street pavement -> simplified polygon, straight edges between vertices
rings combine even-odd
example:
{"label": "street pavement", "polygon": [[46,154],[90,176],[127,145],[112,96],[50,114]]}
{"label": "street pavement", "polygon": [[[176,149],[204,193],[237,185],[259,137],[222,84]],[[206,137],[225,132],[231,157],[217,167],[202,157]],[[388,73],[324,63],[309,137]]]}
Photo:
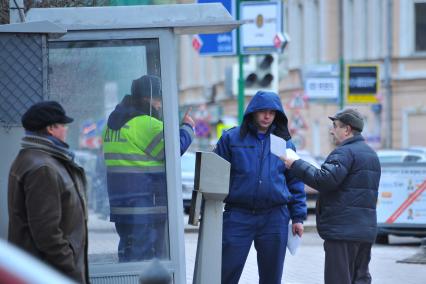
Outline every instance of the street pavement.
{"label": "street pavement", "polygon": [[[372,259],[370,265],[370,269],[374,283],[401,284],[426,284],[426,265],[397,263],[397,261],[413,255],[419,250],[419,240],[414,238],[400,238],[391,236],[390,241],[391,245],[374,245],[372,251]],[[323,242],[318,236],[316,232],[311,231],[304,234],[301,245],[294,256],[287,253],[284,268],[284,274],[282,283],[291,284],[318,284],[323,283],[324,255],[323,246]],[[192,283],[193,266],[195,261],[196,244],[198,235],[194,233],[185,234],[187,283]],[[240,280],[239,284],[253,284],[258,283],[258,276],[255,249],[252,247]]]}
{"label": "street pavement", "polygon": [[[390,245],[374,245],[372,251],[372,259],[370,265],[370,269],[373,279],[373,283],[400,284],[426,284],[426,265],[399,263],[397,261],[402,260],[415,254],[420,251],[420,240],[415,238],[406,238],[390,236]],[[324,254],[323,247],[323,242],[319,237],[315,229],[315,221],[313,216],[310,216],[304,226],[306,231],[303,236],[301,245],[294,256],[287,253],[284,269],[284,274],[282,283],[291,284],[312,284],[323,283]],[[115,255],[118,239],[113,224],[108,221],[100,219],[93,212],[89,217],[89,252],[91,260],[96,260],[96,255],[100,253],[105,254]],[[194,265],[197,246],[198,232],[198,228],[189,225],[185,225],[185,238],[186,272],[187,283],[192,283]],[[256,258],[256,253],[253,247],[252,247],[240,280],[239,284],[254,284],[258,283],[258,276]],[[184,224],[187,224],[187,216],[185,216]]]}

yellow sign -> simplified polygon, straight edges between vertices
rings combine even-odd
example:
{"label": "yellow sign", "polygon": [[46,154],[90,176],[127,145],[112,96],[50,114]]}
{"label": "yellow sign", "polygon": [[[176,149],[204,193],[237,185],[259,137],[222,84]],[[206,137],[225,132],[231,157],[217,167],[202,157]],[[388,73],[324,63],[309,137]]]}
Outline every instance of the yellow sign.
{"label": "yellow sign", "polygon": [[217,139],[219,139],[222,135],[224,131],[229,129],[235,126],[235,125],[224,124],[222,123],[218,123],[216,128],[217,134]]}
{"label": "yellow sign", "polygon": [[346,64],[345,77],[345,86],[346,102],[350,104],[357,104],[370,103],[372,104],[379,103],[377,96],[380,87],[379,64]]}

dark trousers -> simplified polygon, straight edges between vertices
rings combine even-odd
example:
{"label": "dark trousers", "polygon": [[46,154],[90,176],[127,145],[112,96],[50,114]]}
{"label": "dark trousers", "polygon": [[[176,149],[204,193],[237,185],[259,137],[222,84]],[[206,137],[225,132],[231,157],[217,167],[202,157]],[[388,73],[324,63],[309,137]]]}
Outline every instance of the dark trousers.
{"label": "dark trousers", "polygon": [[371,283],[371,276],[368,268],[371,257],[371,250],[372,244],[363,242],[345,241],[325,240],[324,244],[325,256],[325,267],[324,278],[325,284],[367,284]]}
{"label": "dark trousers", "polygon": [[115,225],[117,232],[120,238],[118,248],[118,254],[119,262],[126,262],[148,260],[155,258],[163,259],[168,257],[167,245],[168,240],[165,239],[166,235],[166,225],[164,222],[149,224],[128,224],[115,222]]}
{"label": "dark trousers", "polygon": [[259,213],[244,212],[244,210],[231,209],[224,212],[223,223],[222,264],[222,284],[236,284],[238,283],[251,246],[253,242],[257,253],[257,259],[259,275],[259,283],[264,284],[279,284],[281,281],[286,250],[289,218],[288,209],[284,206],[269,210],[271,211]]}

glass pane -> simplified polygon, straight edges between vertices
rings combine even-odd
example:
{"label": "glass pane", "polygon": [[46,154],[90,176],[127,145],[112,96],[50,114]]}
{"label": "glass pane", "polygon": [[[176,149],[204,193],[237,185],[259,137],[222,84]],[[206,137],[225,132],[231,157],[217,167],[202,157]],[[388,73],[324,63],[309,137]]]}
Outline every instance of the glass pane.
{"label": "glass pane", "polygon": [[89,220],[89,259],[92,264],[143,261],[155,258],[162,259],[169,259],[169,245],[167,211],[167,194],[164,155],[164,144],[161,85],[159,52],[158,39],[136,40],[85,41],[79,42],[53,42],[49,44],[49,87],[50,99],[59,101],[75,121],[70,124],[67,141],[76,154],[75,161],[85,168],[88,181],[87,201]]}
{"label": "glass pane", "polygon": [[426,51],[426,3],[415,3],[415,50],[418,51]]}

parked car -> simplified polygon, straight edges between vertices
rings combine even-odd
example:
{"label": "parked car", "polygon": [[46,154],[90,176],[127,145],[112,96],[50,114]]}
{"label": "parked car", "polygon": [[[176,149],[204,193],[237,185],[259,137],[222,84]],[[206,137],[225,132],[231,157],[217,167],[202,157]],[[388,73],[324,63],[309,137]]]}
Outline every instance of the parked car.
{"label": "parked car", "polygon": [[381,163],[387,163],[410,162],[425,162],[426,160],[426,154],[420,151],[407,149],[408,150],[398,149],[383,149],[377,151],[378,156]]}
{"label": "parked car", "polygon": [[[185,213],[189,213],[190,205],[194,186],[195,164],[196,154],[192,152],[186,152],[181,158],[181,174],[182,188],[183,204]],[[315,209],[318,192],[314,189],[306,185],[305,186],[305,193],[306,191],[308,210],[312,211]],[[296,153],[304,160],[310,163],[316,167],[320,169],[320,166],[314,157],[307,151],[301,150]]]}
{"label": "parked car", "polygon": [[192,152],[187,152],[181,156],[181,174],[182,188],[183,204],[185,213],[189,213],[192,196],[192,192],[194,187],[195,165],[196,154]]}

